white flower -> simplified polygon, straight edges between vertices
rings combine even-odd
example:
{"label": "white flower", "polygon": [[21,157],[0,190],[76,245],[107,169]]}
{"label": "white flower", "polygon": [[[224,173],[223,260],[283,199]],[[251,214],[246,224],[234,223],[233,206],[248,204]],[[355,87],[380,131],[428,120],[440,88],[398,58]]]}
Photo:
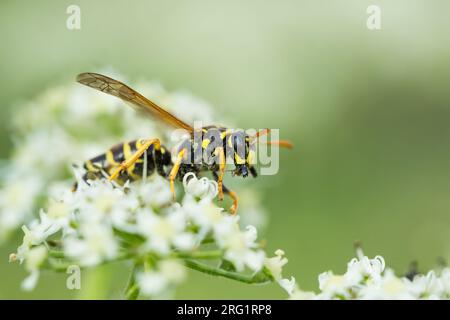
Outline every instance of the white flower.
{"label": "white flower", "polygon": [[161,216],[154,213],[149,209],[143,209],[138,212],[136,217],[137,221],[137,232],[147,238],[146,246],[148,250],[154,250],[161,254],[168,254],[173,246],[183,250],[187,250],[192,249],[195,244],[195,241],[192,235],[183,231],[186,227],[187,219],[186,215],[183,210],[179,209],[172,211],[165,216]]}
{"label": "white flower", "polygon": [[284,257],[285,253],[283,250],[279,249],[275,251],[275,257],[265,258],[264,264],[265,268],[269,271],[274,279],[290,296],[294,294],[294,291],[298,288],[294,277],[289,278],[291,279],[282,278],[282,270],[284,266],[288,263],[288,258]]}
{"label": "white flower", "polygon": [[25,253],[25,268],[30,274],[22,283],[22,289],[28,291],[32,290],[36,286],[39,276],[39,268],[44,261],[47,255],[47,249],[43,245],[32,248]]}
{"label": "white flower", "polygon": [[190,219],[204,230],[204,233],[208,232],[216,225],[223,221],[224,215],[223,208],[218,207],[209,201],[197,201],[191,196],[188,193],[184,198],[182,202],[182,206],[188,215]]}
{"label": "white flower", "polygon": [[392,269],[387,269],[384,273],[384,275],[377,284],[376,283],[362,287],[359,294],[360,299],[372,300],[377,299],[386,299],[390,300],[397,299],[405,300],[414,298],[415,297],[408,292],[408,287],[404,281],[400,278],[396,277]]}
{"label": "white flower", "polygon": [[49,218],[47,214],[41,209],[40,215],[40,219],[33,220],[29,227],[23,225],[22,229],[24,233],[23,242],[19,247],[17,251],[17,256],[20,262],[24,260],[31,247],[38,245],[42,243],[50,236],[54,234],[60,230],[62,226],[60,219],[55,219]]}
{"label": "white flower", "polygon": [[444,286],[441,280],[434,271],[430,271],[425,275],[416,275],[412,281],[408,279],[404,279],[404,283],[407,285],[409,293],[416,298],[421,299],[439,299],[440,296],[444,294]]}
{"label": "white flower", "polygon": [[137,274],[137,281],[142,294],[148,296],[157,296],[163,293],[168,290],[169,282],[166,278],[162,277],[158,272],[145,272]]}
{"label": "white flower", "polygon": [[4,184],[0,193],[0,240],[4,240],[9,233],[20,226],[24,220],[30,217],[32,213],[35,199],[40,192],[42,185],[39,180],[32,176],[24,177],[18,175],[14,172],[10,172]]}
{"label": "white flower", "polygon": [[282,277],[282,268],[288,263],[288,259],[284,256],[285,254],[283,250],[279,249],[275,251],[275,257],[267,258],[265,260],[264,265],[271,273],[275,280],[279,281]]}
{"label": "white flower", "polygon": [[79,232],[80,238],[73,234],[64,240],[64,251],[67,256],[78,260],[81,266],[92,266],[100,263],[100,262],[114,259],[118,253],[118,245],[111,228],[107,225],[100,223],[95,224],[87,224],[80,227]]}
{"label": "white flower", "polygon": [[161,273],[161,275],[167,279],[170,283],[177,284],[181,283],[185,280],[186,276],[186,268],[179,262],[175,260],[169,259],[168,260],[164,260],[162,261],[158,264],[158,268]]}
{"label": "white flower", "polygon": [[385,263],[383,257],[377,255],[374,259],[370,259],[367,257],[359,254],[359,259],[355,258],[349,262],[347,267],[347,271],[344,276],[346,285],[350,287],[351,286],[356,286],[360,284],[360,282],[364,280],[377,282],[380,280],[385,267]]}
{"label": "white flower", "polygon": [[256,271],[260,270],[264,264],[265,254],[262,250],[257,250],[257,245],[255,241],[257,237],[257,230],[252,226],[248,226],[244,232],[240,230],[237,216],[225,216],[221,222],[214,226],[214,236],[219,246],[225,250],[225,258],[231,262],[232,262],[238,271],[242,271],[246,265],[252,270]]}
{"label": "white flower", "polygon": [[133,192],[135,197],[144,205],[149,206],[153,208],[158,208],[170,204],[172,200],[172,195],[169,187],[167,182],[168,181],[157,175],[154,175],[151,179],[151,183],[137,183],[129,192]]}
{"label": "white flower", "polygon": [[210,180],[205,177],[198,180],[194,173],[187,173],[183,178],[183,184],[186,192],[196,198],[206,199],[211,200],[217,195],[218,191],[218,187],[217,182]]}
{"label": "white flower", "polygon": [[441,271],[440,277],[442,282],[444,294],[449,298],[450,298],[450,268],[447,267]]}
{"label": "white flower", "polygon": [[[370,259],[359,249],[357,252],[357,258],[351,260],[348,264],[346,273],[342,275],[334,275],[332,271],[325,272],[319,275],[319,285],[320,293],[304,292],[296,286],[290,295],[290,299],[404,299],[446,299],[450,298],[447,289],[450,284],[449,279],[450,269],[446,268],[438,273],[431,271],[424,275],[416,275],[413,280],[402,277],[397,277],[392,269],[385,268],[385,260],[380,256]],[[289,291],[293,286],[287,285]]]}
{"label": "white flower", "polygon": [[330,271],[324,272],[320,274],[318,278],[319,282],[319,288],[322,292],[325,299],[330,299],[337,296],[349,297],[348,289],[348,285],[346,282],[345,276],[339,275],[335,275]]}
{"label": "white flower", "polygon": [[137,275],[137,281],[141,290],[142,294],[146,296],[155,297],[161,296],[165,294],[175,286],[183,282],[186,276],[186,269],[178,262],[174,260],[165,260],[157,264],[156,271],[152,271],[142,272]]}
{"label": "white flower", "polygon": [[295,278],[293,277],[289,278],[291,279],[280,279],[278,282],[279,285],[290,295],[292,295],[295,291],[297,287]]}

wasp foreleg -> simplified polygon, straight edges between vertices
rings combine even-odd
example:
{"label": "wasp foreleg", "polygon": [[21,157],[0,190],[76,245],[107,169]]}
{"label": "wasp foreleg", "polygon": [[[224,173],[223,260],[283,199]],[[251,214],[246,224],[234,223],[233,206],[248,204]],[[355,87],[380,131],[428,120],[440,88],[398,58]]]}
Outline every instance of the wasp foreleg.
{"label": "wasp foreleg", "polygon": [[220,156],[219,157],[219,173],[217,178],[218,188],[218,197],[219,201],[223,201],[223,192],[224,194],[223,187],[223,178],[225,170],[225,161],[226,161],[223,147],[217,147],[215,151],[216,155]]}
{"label": "wasp foreleg", "polygon": [[184,156],[187,150],[184,148],[178,153],[176,161],[175,161],[171,170],[169,174],[170,187],[172,195],[173,195],[173,200],[175,200],[175,194],[174,181],[177,175]]}
{"label": "wasp foreleg", "polygon": [[[222,187],[223,193],[228,195],[233,201],[233,203],[229,211],[233,215],[237,213],[238,205],[238,198],[237,194],[233,191],[229,189],[224,185],[222,183]],[[218,172],[213,172],[213,176],[215,180],[219,183],[218,181],[219,179],[219,175],[216,173]]]}

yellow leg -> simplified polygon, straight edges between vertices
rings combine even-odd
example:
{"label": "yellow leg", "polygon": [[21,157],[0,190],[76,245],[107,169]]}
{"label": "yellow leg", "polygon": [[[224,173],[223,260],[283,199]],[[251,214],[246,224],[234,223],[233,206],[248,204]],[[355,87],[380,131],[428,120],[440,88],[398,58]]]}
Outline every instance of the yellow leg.
{"label": "yellow leg", "polygon": [[228,190],[227,194],[233,199],[233,204],[230,209],[230,213],[233,215],[235,215],[237,213],[238,205],[238,198],[235,192]]}
{"label": "yellow leg", "polygon": [[150,139],[143,143],[141,147],[128,159],[127,159],[121,163],[117,169],[110,175],[109,180],[111,181],[116,179],[123,170],[125,170],[135,163],[144,153],[151,145],[155,145],[155,149],[158,150],[160,149],[160,140],[158,139]]}
{"label": "yellow leg", "polygon": [[218,152],[219,158],[219,165],[218,184],[218,197],[219,201],[222,201],[223,199],[223,178],[225,170],[225,155],[223,147],[219,147],[217,148],[216,149],[216,155]]}
{"label": "yellow leg", "polygon": [[175,196],[174,181],[176,177],[180,167],[181,163],[186,152],[186,149],[183,149],[178,153],[177,158],[171,170],[169,175],[170,187],[173,196],[173,200],[175,200]]}
{"label": "yellow leg", "polygon": [[[233,201],[233,203],[229,211],[232,215],[235,215],[237,213],[238,205],[238,197],[235,192],[234,192],[226,187],[226,186],[222,184],[223,190],[223,192],[229,196]],[[217,172],[213,172],[213,176],[216,181],[220,180],[219,179]]]}

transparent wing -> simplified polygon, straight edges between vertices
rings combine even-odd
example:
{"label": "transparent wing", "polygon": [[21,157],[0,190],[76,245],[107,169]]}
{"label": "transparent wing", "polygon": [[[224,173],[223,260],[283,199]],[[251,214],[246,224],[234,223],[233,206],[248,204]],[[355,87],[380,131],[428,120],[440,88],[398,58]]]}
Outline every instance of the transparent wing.
{"label": "transparent wing", "polygon": [[130,103],[135,109],[147,115],[155,117],[176,128],[181,128],[193,133],[194,129],[189,125],[168,112],[158,105],[145,97],[133,89],[121,82],[100,74],[94,73],[82,73],[77,76],[77,81],[82,84],[119,98],[126,102]]}

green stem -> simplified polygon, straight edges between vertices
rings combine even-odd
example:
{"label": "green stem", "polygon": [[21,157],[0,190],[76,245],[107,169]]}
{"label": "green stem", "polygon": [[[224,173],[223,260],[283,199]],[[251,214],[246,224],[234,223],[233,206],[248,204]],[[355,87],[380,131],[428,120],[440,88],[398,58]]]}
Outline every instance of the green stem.
{"label": "green stem", "polygon": [[127,289],[125,295],[125,296],[127,300],[137,300],[138,297],[140,292],[139,288],[137,284],[134,284],[134,285],[128,288]]}
{"label": "green stem", "polygon": [[[76,264],[76,262],[67,260],[63,252],[59,251],[51,250],[49,250],[49,259],[48,259],[46,264],[43,265],[44,268],[52,270],[56,272],[66,272],[68,267],[71,265]],[[121,261],[126,260],[131,258],[130,254],[125,253],[121,253],[114,261]],[[104,265],[110,263],[110,261],[104,261],[97,265],[99,266]]]}
{"label": "green stem", "polygon": [[209,251],[196,251],[188,253],[174,253],[173,256],[174,258],[187,259],[221,259],[223,255],[223,251],[221,250],[211,250]]}
{"label": "green stem", "polygon": [[65,257],[64,252],[59,250],[49,250],[48,253],[49,257],[54,258],[60,259],[64,259]]}
{"label": "green stem", "polygon": [[136,300],[138,297],[140,292],[139,287],[136,282],[136,276],[137,266],[135,263],[131,272],[129,280],[127,286],[125,290],[125,298],[128,300]]}
{"label": "green stem", "polygon": [[238,273],[217,268],[195,261],[187,259],[185,261],[185,265],[190,268],[210,275],[219,276],[231,279],[249,284],[260,284],[269,282],[273,281],[267,275],[264,271],[259,272],[253,275],[246,275]]}

